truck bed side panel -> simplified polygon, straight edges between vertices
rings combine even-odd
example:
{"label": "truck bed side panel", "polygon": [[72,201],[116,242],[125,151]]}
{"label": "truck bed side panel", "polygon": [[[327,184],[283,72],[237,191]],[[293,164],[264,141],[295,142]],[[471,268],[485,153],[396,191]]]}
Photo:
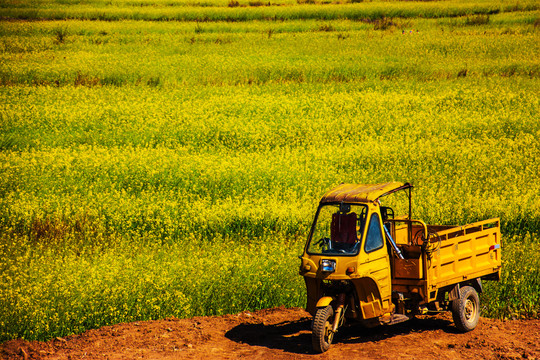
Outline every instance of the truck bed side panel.
{"label": "truck bed side panel", "polygon": [[499,219],[491,219],[460,227],[456,227],[439,232],[440,242],[436,239],[429,247],[433,252],[425,254],[427,266],[427,278],[430,291],[446,286],[498,272],[501,266],[500,230]]}

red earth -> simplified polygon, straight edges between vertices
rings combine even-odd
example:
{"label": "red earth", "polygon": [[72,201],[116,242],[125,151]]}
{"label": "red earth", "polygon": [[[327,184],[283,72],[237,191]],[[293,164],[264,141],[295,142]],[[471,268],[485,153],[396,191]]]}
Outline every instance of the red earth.
{"label": "red earth", "polygon": [[400,324],[366,329],[354,324],[340,329],[329,351],[323,354],[314,354],[311,345],[310,316],[301,308],[275,308],[231,315],[185,319],[170,319],[113,325],[62,338],[56,338],[46,342],[13,340],[0,344],[0,359],[60,359],[64,360],[85,359],[235,359],[239,358],[254,359],[505,359],[540,359],[540,320],[497,320],[481,318],[478,327],[470,333],[460,333],[454,328],[450,315],[444,314],[433,317],[423,316]]}

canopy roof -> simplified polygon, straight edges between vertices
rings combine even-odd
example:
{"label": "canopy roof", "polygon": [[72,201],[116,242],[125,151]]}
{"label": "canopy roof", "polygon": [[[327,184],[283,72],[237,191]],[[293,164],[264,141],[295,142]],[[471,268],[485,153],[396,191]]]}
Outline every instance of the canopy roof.
{"label": "canopy roof", "polygon": [[408,189],[413,187],[412,184],[399,182],[386,182],[388,183],[374,184],[342,184],[326,193],[319,202],[324,203],[340,202],[359,203],[372,202],[383,196],[385,196],[400,190]]}

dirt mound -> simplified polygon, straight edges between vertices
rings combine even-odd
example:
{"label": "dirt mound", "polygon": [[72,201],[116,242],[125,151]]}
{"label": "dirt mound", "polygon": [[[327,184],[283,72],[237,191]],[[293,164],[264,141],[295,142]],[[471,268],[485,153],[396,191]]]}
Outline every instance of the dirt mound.
{"label": "dirt mound", "polygon": [[482,318],[477,328],[469,333],[463,334],[456,332],[450,316],[422,317],[397,325],[367,329],[354,325],[340,329],[330,350],[324,354],[313,354],[311,346],[310,317],[304,310],[296,308],[291,309],[278,308],[216,317],[199,317],[188,319],[171,319],[139,322],[109,326],[64,338],[56,338],[47,342],[12,340],[0,345],[1,359],[211,359],[233,359],[237,358],[260,359],[332,359],[336,358],[357,359],[540,359],[540,320],[518,321],[502,321]]}

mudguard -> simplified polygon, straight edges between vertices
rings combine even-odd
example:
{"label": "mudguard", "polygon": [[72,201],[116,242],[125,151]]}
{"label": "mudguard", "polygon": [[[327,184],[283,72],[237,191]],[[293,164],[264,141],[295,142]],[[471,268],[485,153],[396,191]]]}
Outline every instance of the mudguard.
{"label": "mudguard", "polygon": [[334,300],[332,297],[327,296],[319,299],[316,305],[317,308],[323,308],[327,306]]}

